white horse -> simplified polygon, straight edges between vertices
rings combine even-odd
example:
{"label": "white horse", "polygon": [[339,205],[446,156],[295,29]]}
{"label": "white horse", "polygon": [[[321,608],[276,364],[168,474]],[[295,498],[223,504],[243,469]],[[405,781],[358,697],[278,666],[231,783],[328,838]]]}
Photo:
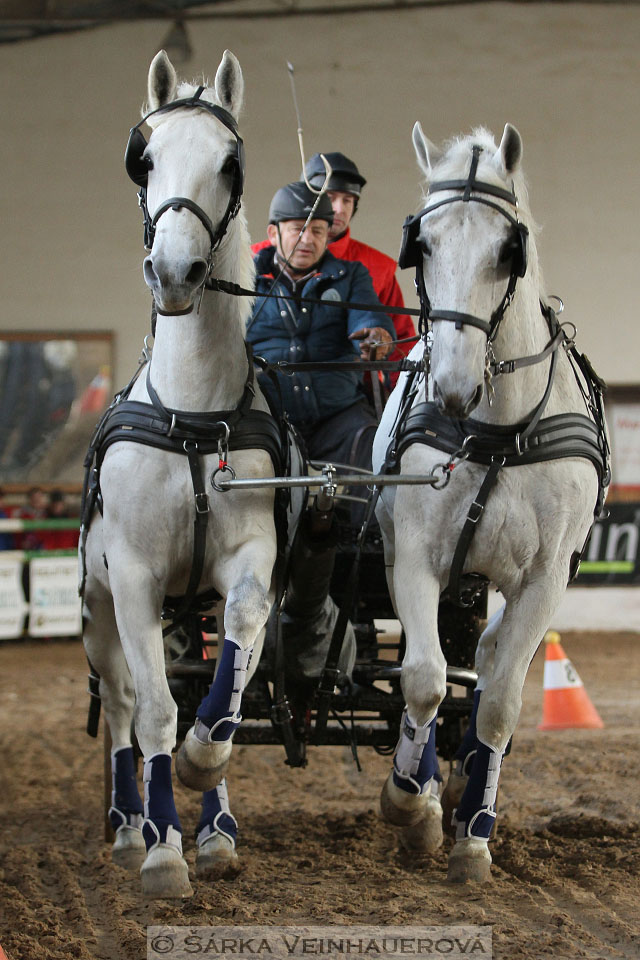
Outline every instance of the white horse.
{"label": "white horse", "polygon": [[[224,600],[224,641],[215,680],[182,747],[178,775],[189,786],[206,791],[199,828],[198,866],[232,854],[234,841],[223,778],[250,660],[256,665],[273,596],[272,575],[276,554],[273,493],[267,490],[216,492],[207,482],[220,460],[217,452],[200,453],[198,440],[179,442],[177,451],[134,442],[114,442],[107,448],[100,471],[101,515],[96,511],[85,544],[84,641],[88,657],[100,676],[100,692],[113,742],[113,791],[111,817],[116,833],[112,858],[125,865],[141,861],[142,893],[152,897],[182,897],[191,893],[171,784],[171,753],[176,741],[176,708],[166,680],[161,617],[164,598],[185,595],[194,561],[194,518],[208,517],[199,593],[216,590]],[[220,420],[240,406],[259,419],[268,408],[252,378],[243,336],[251,302],[204,288],[214,253],[217,275],[252,289],[253,267],[246,224],[239,202],[242,185],[242,145],[235,126],[243,96],[242,72],[236,58],[226,51],[211,89],[178,84],[175,72],[164,51],[154,58],[148,75],[148,123],[153,131],[147,146],[137,126],[132,132],[126,157],[129,173],[146,191],[148,254],[144,262],[144,278],[153,293],[158,313],[153,356],[125,398],[156,418],[166,436],[178,435],[185,424]],[[238,449],[232,463],[242,476],[274,476],[273,461],[265,449]],[[144,810],[136,787],[131,741],[131,718],[144,760]],[[198,468],[209,495],[191,478]],[[219,417],[200,412],[223,411]]]}
{"label": "white horse", "polygon": [[[414,150],[427,182],[426,207],[405,228],[404,265],[415,264],[422,303],[431,326],[430,374],[417,382],[403,374],[385,410],[374,444],[374,471],[379,469],[391,446],[402,472],[425,475],[440,464],[449,481],[444,487],[385,486],[378,505],[391,593],[408,642],[401,675],[406,710],[392,772],[382,791],[382,810],[387,819],[402,827],[402,841],[408,850],[433,852],[443,840],[434,735],[436,712],[445,694],[446,663],[437,638],[438,597],[450,581],[452,567],[485,575],[502,593],[506,603],[489,624],[478,645],[476,708],[451,785],[458,788],[453,797],[456,842],[449,860],[449,880],[488,880],[491,860],[487,843],[496,817],[495,802],[501,761],[520,714],[521,694],[528,666],[564,593],[572,566],[583,547],[608,481],[606,432],[595,396],[586,403],[570,360],[572,344],[546,306],[526,190],[520,167],[523,142],[514,127],[507,125],[498,148],[489,133],[481,129],[438,150],[415,124],[413,135]],[[531,463],[530,453],[546,423],[558,428],[560,458]],[[397,417],[409,432],[408,441],[398,452]],[[467,547],[455,558],[457,544],[466,525]],[[453,431],[454,440],[438,449],[439,438]],[[576,446],[574,432],[584,432],[585,444]],[[562,415],[576,412],[575,429]],[[421,357],[425,346],[418,344],[411,356]],[[490,471],[492,488],[480,490]],[[405,393],[412,381],[416,395]],[[499,362],[523,358],[514,365]]]}

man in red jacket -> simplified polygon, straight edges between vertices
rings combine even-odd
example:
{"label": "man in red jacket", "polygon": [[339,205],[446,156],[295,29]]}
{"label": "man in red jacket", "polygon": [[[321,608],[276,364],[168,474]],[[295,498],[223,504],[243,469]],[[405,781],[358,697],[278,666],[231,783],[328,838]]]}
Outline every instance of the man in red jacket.
{"label": "man in red jacket", "polygon": [[[396,262],[390,257],[378,250],[353,238],[350,231],[350,223],[357,209],[362,189],[367,182],[351,160],[338,151],[324,154],[332,169],[327,191],[334,210],[334,220],[329,233],[329,250],[338,259],[362,262],[371,275],[375,292],[382,305],[404,307],[403,295],[396,279]],[[319,189],[324,185],[326,172],[319,152],[309,160],[305,168],[305,176],[314,188]],[[398,340],[415,336],[415,329],[412,319],[408,315],[395,314],[391,316]],[[408,354],[415,343],[407,342],[397,345],[387,359],[397,360]],[[393,373],[391,381],[395,384],[398,375]]]}

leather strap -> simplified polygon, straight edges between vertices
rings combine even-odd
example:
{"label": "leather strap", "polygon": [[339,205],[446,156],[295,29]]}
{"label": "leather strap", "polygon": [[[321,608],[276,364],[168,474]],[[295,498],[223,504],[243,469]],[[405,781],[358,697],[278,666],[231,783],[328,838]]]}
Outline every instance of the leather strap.
{"label": "leather strap", "polygon": [[420,316],[420,309],[349,301],[328,301],[317,298],[301,297],[296,297],[280,294],[258,292],[254,289],[245,288],[235,283],[217,278],[209,278],[205,283],[206,289],[225,293],[235,296],[248,296],[254,298],[283,300],[312,305],[338,305],[346,309],[350,309],[389,314]]}
{"label": "leather strap", "polygon": [[494,361],[489,364],[490,370],[493,375],[500,375],[514,372],[519,369],[536,364],[543,361],[548,356],[555,351],[558,347],[566,338],[564,331],[560,328],[548,342],[540,353],[523,357],[500,361]]}
{"label": "leather strap", "polygon": [[172,623],[163,629],[163,636],[169,635],[175,629],[191,611],[191,606],[201,581],[206,549],[206,536],[210,509],[208,496],[206,492],[203,480],[197,442],[193,441],[184,441],[184,450],[187,456],[193,485],[195,510],[193,536],[193,554],[189,581],[180,605],[172,615]]}
{"label": "leather strap", "polygon": [[448,594],[451,601],[461,606],[471,606],[472,602],[465,601],[460,595],[460,583],[465,562],[469,547],[475,534],[477,526],[481,518],[490,493],[504,464],[504,458],[493,459],[476,497],[470,506],[461,532],[456,545],[452,561],[447,589]]}
{"label": "leather strap", "polygon": [[470,325],[479,328],[489,337],[492,327],[491,323],[487,321],[469,314],[455,311],[437,310],[432,310],[429,314],[429,320],[434,321],[450,321],[455,323],[456,329],[461,330],[464,325]]}

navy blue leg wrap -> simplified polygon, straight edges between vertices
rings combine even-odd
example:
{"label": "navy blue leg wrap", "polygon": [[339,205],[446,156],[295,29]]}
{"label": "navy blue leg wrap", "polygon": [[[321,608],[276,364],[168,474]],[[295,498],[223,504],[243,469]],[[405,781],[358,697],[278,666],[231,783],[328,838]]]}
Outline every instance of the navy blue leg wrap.
{"label": "navy blue leg wrap", "polygon": [[228,838],[235,847],[238,829],[237,822],[230,811],[226,782],[224,778],[217,787],[204,793],[202,797],[202,812],[196,831],[196,838],[199,845],[214,833],[219,833]]}
{"label": "navy blue leg wrap", "polygon": [[209,691],[197,709],[197,717],[210,731],[209,739],[214,742],[226,741],[232,736],[241,720],[240,709],[241,699],[245,684],[247,670],[251,655],[251,650],[244,651],[232,640],[225,637],[216,674]]}
{"label": "navy blue leg wrap", "polygon": [[405,709],[401,727],[401,733],[394,757],[393,782],[401,789],[417,795],[428,792],[430,782],[434,779],[437,783],[442,780],[436,755],[435,740],[436,714],[431,721],[419,727],[411,719]]}
{"label": "navy blue leg wrap", "polygon": [[138,791],[133,748],[129,746],[121,748],[113,753],[111,758],[112,780],[111,807],[109,811],[109,818],[114,831],[123,826],[128,826],[140,828],[142,824],[143,805]]}
{"label": "navy blue leg wrap", "polygon": [[473,762],[478,745],[476,726],[476,720],[482,690],[474,690],[474,702],[468,728],[467,728],[454,758],[459,764],[459,774],[469,775],[473,766]]}
{"label": "navy blue leg wrap", "polygon": [[488,840],[496,817],[496,800],[498,781],[503,755],[477,740],[477,749],[471,772],[459,806],[455,811],[454,816],[457,827],[456,840],[472,836]]}
{"label": "navy blue leg wrap", "polygon": [[148,851],[158,843],[164,843],[174,846],[182,853],[181,837],[182,832],[173,797],[171,774],[171,756],[167,754],[156,754],[144,762],[144,812],[145,818],[142,830],[146,846]]}

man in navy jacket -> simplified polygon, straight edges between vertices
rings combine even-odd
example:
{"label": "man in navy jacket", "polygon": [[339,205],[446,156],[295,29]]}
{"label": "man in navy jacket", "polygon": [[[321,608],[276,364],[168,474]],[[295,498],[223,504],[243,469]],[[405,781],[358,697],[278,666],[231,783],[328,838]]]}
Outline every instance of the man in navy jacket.
{"label": "man in navy jacket", "polygon": [[[333,220],[333,209],[328,196],[321,196],[310,222],[306,223],[318,197],[302,182],[294,182],[278,190],[270,204],[268,234],[270,246],[258,251],[255,260],[257,272],[256,292],[276,294],[275,300],[257,297],[246,335],[256,354],[272,361],[287,360],[292,362],[353,361],[358,355],[368,359],[375,344],[377,360],[386,357],[395,331],[389,315],[344,307],[347,300],[379,306],[369,273],[361,263],[338,260],[327,249],[329,227]],[[329,460],[370,468],[370,451],[377,420],[362,390],[362,375],[356,372],[312,371],[278,376],[280,392],[265,375],[259,382],[276,410],[282,406],[304,439],[310,459]],[[323,300],[322,305],[300,303],[301,297]]]}

